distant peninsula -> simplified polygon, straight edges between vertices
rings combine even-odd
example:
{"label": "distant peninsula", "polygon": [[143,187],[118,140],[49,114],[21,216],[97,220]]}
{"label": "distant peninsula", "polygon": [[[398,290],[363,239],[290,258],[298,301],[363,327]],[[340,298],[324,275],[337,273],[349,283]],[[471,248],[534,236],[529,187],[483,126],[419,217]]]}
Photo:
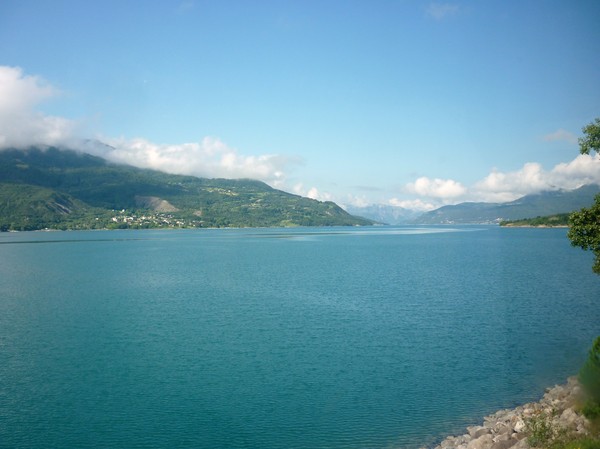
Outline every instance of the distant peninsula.
{"label": "distant peninsula", "polygon": [[558,214],[547,216],[516,220],[501,221],[499,224],[504,227],[536,227],[540,228],[559,227],[569,227],[569,213],[564,213],[562,214]]}
{"label": "distant peninsula", "polygon": [[328,201],[323,202],[277,190],[260,181],[245,179],[212,179],[170,174],[111,163],[102,158],[73,150],[52,148],[9,149],[0,151],[0,231],[105,229],[252,227],[335,226],[363,226],[375,224],[372,220],[350,215],[335,203]]}

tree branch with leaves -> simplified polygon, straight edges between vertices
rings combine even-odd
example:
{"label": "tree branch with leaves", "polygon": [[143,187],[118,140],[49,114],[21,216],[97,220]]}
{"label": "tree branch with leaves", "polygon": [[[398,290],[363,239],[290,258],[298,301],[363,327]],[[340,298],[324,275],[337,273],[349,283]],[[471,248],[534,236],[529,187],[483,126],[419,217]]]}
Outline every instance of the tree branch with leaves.
{"label": "tree branch with leaves", "polygon": [[[594,263],[592,269],[594,273],[600,275],[600,194],[596,195],[594,204],[589,208],[582,208],[580,211],[572,213],[569,218],[570,229],[568,235],[572,245],[580,247],[584,250],[590,250],[594,253],[595,257]],[[579,138],[580,154],[589,154],[593,152],[600,155],[600,118],[596,118],[594,122],[582,128],[585,137]]]}

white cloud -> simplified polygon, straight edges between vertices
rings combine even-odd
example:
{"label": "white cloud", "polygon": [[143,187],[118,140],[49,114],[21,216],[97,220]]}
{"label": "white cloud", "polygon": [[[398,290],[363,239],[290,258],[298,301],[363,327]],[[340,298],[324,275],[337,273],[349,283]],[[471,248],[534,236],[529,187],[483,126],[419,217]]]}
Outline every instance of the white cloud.
{"label": "white cloud", "polygon": [[36,110],[41,102],[56,97],[59,91],[39,77],[24,74],[20,68],[0,66],[0,148],[26,148],[32,146],[45,146],[54,145],[80,149],[106,158],[112,161],[179,174],[184,174],[215,178],[249,178],[261,180],[277,188],[283,187],[285,176],[285,169],[299,160],[274,154],[252,155],[243,155],[217,138],[206,137],[200,143],[166,144],[157,144],[144,139],[107,138],[102,140],[109,146],[91,142],[84,143],[74,135],[78,124],[65,118],[46,115]]}
{"label": "white cloud", "polygon": [[278,155],[243,155],[217,138],[205,137],[201,142],[195,143],[171,144],[157,144],[141,138],[133,139],[102,139],[111,146],[96,145],[89,150],[111,161],[164,171],[171,173],[214,178],[249,178],[261,180],[275,187],[281,187],[285,180],[285,169],[289,165],[298,161]]}
{"label": "white cloud", "polygon": [[390,206],[400,207],[411,210],[426,211],[432,210],[440,206],[434,204],[430,202],[426,202],[421,199],[403,200],[397,198],[393,198],[387,201]]}
{"label": "white cloud", "polygon": [[504,172],[494,169],[485,177],[468,188],[453,180],[432,179],[425,177],[418,178],[414,183],[407,184],[405,188],[406,192],[417,196],[417,198],[393,198],[388,200],[388,204],[414,210],[428,211],[447,204],[454,204],[465,201],[504,202],[512,201],[526,195],[548,190],[555,190],[560,189],[571,190],[587,184],[600,184],[600,154],[593,155],[579,155],[570,162],[560,163],[549,170],[545,170],[540,163],[531,162],[524,164],[522,168],[514,171]]}
{"label": "white cloud", "polygon": [[497,202],[510,201],[527,194],[544,190],[549,188],[547,176],[545,176],[541,165],[537,163],[526,163],[521,170],[506,173],[500,172],[495,169],[481,181],[477,182],[471,192],[478,199]]}
{"label": "white cloud", "polygon": [[323,192],[319,191],[316,187],[313,187],[303,196],[320,201],[334,201],[333,195],[331,193],[327,192]]}
{"label": "white cloud", "polygon": [[347,195],[346,196],[346,200],[344,201],[344,205],[348,205],[356,207],[365,207],[372,203],[363,195],[359,196],[349,194]]}
{"label": "white cloud", "polygon": [[448,16],[455,14],[459,10],[459,6],[455,4],[445,3],[439,3],[433,2],[435,3],[430,3],[426,10],[428,15],[436,20],[441,20]]}
{"label": "white cloud", "polygon": [[410,192],[421,196],[444,199],[454,198],[462,195],[466,192],[466,188],[459,182],[449,179],[444,180],[438,178],[432,179],[425,177],[420,177],[413,183],[407,184],[406,189]]}
{"label": "white cloud", "polygon": [[468,194],[478,200],[494,202],[500,202],[511,201],[525,195],[539,192],[544,190],[565,189],[574,189],[586,184],[600,184],[600,155],[580,155],[570,162],[558,164],[549,171],[544,170],[540,163],[527,163],[519,170],[505,173],[495,170],[483,179],[475,184]]}
{"label": "white cloud", "polygon": [[312,187],[307,193],[306,196],[309,198],[314,199],[318,199],[320,194],[319,193],[318,189],[316,187]]}
{"label": "white cloud", "polygon": [[26,76],[20,68],[16,67],[0,66],[0,148],[6,148],[10,147],[21,148],[37,145],[64,145],[71,141],[76,127],[76,122],[63,118],[46,115],[34,110],[40,103],[57,96],[60,92],[41,78],[34,76]]}
{"label": "white cloud", "polygon": [[600,154],[596,153],[595,155],[579,155],[574,160],[567,163],[561,163],[555,166],[551,172],[551,182],[556,185],[566,189],[576,188],[585,184],[600,184]]}
{"label": "white cloud", "polygon": [[313,186],[307,189],[306,189],[302,183],[298,183],[293,186],[292,190],[295,194],[313,199],[320,201],[334,201],[333,195],[328,192],[321,192],[317,187]]}
{"label": "white cloud", "polygon": [[552,142],[553,141],[563,141],[572,144],[577,144],[577,137],[572,133],[561,128],[556,131],[552,133],[547,134],[542,137],[544,141]]}

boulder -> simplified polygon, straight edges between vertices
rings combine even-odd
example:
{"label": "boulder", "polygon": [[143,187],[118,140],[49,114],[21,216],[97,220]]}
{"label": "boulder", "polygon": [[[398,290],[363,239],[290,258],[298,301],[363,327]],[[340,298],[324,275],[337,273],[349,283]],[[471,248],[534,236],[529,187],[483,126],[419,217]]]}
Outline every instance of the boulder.
{"label": "boulder", "polygon": [[512,439],[521,440],[526,438],[527,436],[525,432],[520,432],[522,433],[513,433],[511,436]]}
{"label": "boulder", "polygon": [[476,439],[486,434],[487,434],[491,433],[491,429],[487,427],[481,426],[472,426],[467,428],[468,432],[472,439]]}
{"label": "boulder", "polygon": [[526,425],[523,419],[518,419],[515,423],[513,428],[514,432],[519,433],[523,432],[525,430],[526,426]]}
{"label": "boulder", "polygon": [[530,447],[526,439],[523,439],[519,441],[513,446],[512,445],[512,449],[529,449]]}
{"label": "boulder", "polygon": [[[499,434],[493,437],[493,441],[494,443],[502,441],[504,441],[512,439],[510,434],[506,433],[502,433],[504,434]],[[516,440],[515,441],[516,443]]]}
{"label": "boulder", "polygon": [[492,430],[497,435],[502,435],[506,434],[510,435],[512,432],[512,428],[509,424],[502,422],[500,422],[495,425]]}
{"label": "boulder", "polygon": [[514,446],[514,445],[518,443],[518,441],[517,440],[509,439],[505,439],[505,440],[494,442],[491,447],[491,449],[508,449]]}
{"label": "boulder", "polygon": [[579,420],[579,415],[576,414],[573,409],[567,407],[560,416],[559,420],[559,424],[564,427],[569,428],[577,428],[577,424]]}
{"label": "boulder", "polygon": [[491,447],[493,442],[492,435],[488,433],[483,435],[476,439],[471,440],[467,445],[467,449],[487,449]]}

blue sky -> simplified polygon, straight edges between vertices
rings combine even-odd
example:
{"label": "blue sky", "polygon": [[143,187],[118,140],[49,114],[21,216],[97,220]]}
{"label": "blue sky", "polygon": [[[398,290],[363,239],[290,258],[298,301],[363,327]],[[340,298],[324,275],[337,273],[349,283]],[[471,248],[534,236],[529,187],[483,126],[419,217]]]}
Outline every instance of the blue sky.
{"label": "blue sky", "polygon": [[600,2],[596,1],[355,1],[199,1],[102,1],[4,0],[0,2],[0,147],[63,143],[78,146],[76,138],[96,138],[113,146],[109,149],[87,145],[86,150],[129,164],[210,177],[253,177],[287,191],[346,204],[382,203],[423,209],[470,200],[501,201],[548,188],[572,188],[587,182],[600,182],[600,158],[578,156],[577,140],[584,125],[600,115]]}

